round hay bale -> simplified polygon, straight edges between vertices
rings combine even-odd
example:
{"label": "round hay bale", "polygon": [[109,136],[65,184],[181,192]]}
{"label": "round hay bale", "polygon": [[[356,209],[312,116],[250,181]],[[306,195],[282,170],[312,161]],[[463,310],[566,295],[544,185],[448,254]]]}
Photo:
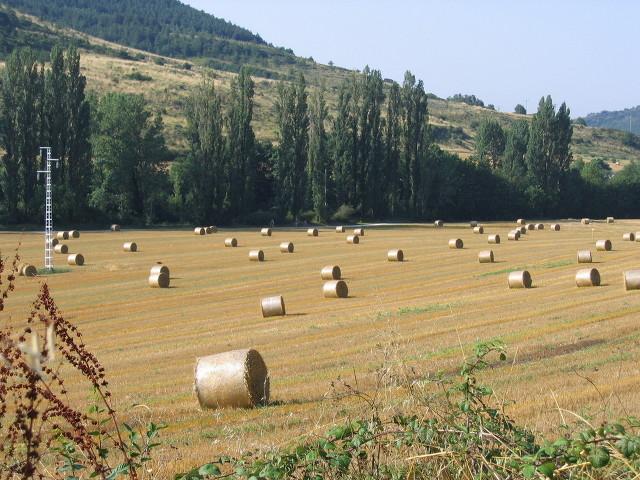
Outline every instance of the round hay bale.
{"label": "round hay bale", "polygon": [[64,244],[59,244],[54,247],[54,249],[55,253],[60,254],[68,254],[68,246]]}
{"label": "round hay bale", "polygon": [[615,220],[614,221],[614,217],[607,217],[606,219],[606,223],[609,224],[613,224]]}
{"label": "round hay bale", "polygon": [[510,289],[519,288],[531,288],[532,284],[532,279],[530,273],[525,270],[523,271],[518,271],[510,272],[508,276],[508,285]]}
{"label": "round hay bale", "polygon": [[387,254],[388,261],[399,262],[403,262],[404,260],[404,255],[403,250],[399,249],[392,249],[394,250],[389,250]]}
{"label": "round hay bale", "polygon": [[529,231],[535,230],[535,224],[534,224],[528,223],[530,224],[526,224],[526,227],[525,225],[526,230],[531,230]]}
{"label": "round hay bale", "polygon": [[264,318],[276,316],[282,316],[286,315],[286,312],[284,300],[282,296],[263,297],[260,302],[262,314]]}
{"label": "round hay bale", "polygon": [[577,252],[577,263],[592,263],[592,254],[590,250],[581,250]]}
{"label": "round hay bale", "polygon": [[462,239],[456,238],[458,239],[450,239],[448,243],[450,249],[462,249],[464,245]]}
{"label": "round hay bale", "polygon": [[634,234],[633,232],[623,233],[623,239],[624,241],[628,241],[635,242],[636,238],[635,232]]}
{"label": "round hay bale", "polygon": [[162,273],[154,274],[149,276],[148,281],[150,287],[155,288],[168,288],[170,284],[170,278],[168,274]]}
{"label": "round hay bale", "polygon": [[494,261],[494,254],[492,250],[487,250],[479,252],[478,257],[479,263],[493,263]]}
{"label": "round hay bale", "polygon": [[588,218],[584,218],[581,220],[581,224],[585,225],[589,225],[591,222],[592,221]]}
{"label": "round hay bale", "polygon": [[164,265],[156,265],[151,268],[150,272],[150,276],[156,275],[163,274],[170,276],[170,271],[168,267]]}
{"label": "round hay bale", "polygon": [[500,235],[496,234],[494,234],[488,236],[488,243],[491,244],[500,244],[501,242],[501,240]]}
{"label": "round hay bale", "polygon": [[206,230],[208,234],[213,234],[218,232],[218,230],[217,226],[212,225],[212,226],[207,227]]}
{"label": "round hay bale", "polygon": [[526,223],[525,219],[517,219],[516,224],[522,226],[524,226]]}
{"label": "round hay bale", "polygon": [[346,241],[350,244],[359,244],[359,236],[357,235],[348,235]]}
{"label": "round hay bale", "polygon": [[51,246],[54,247],[59,244],[59,240],[56,238],[52,238],[51,241]]}
{"label": "round hay bale", "polygon": [[607,239],[608,240],[600,240],[596,241],[596,247],[598,251],[611,251],[612,249],[612,243],[611,241]]}
{"label": "round hay bale", "polygon": [[539,224],[535,224],[535,230],[544,230],[544,224],[540,223]]}
{"label": "round hay bale", "polygon": [[527,233],[527,228],[526,226],[522,226],[516,230],[522,235],[526,235]]}
{"label": "round hay bale", "polygon": [[623,277],[625,286],[625,290],[629,291],[630,290],[640,290],[640,270],[630,270],[623,273]]}
{"label": "round hay bale", "polygon": [[353,234],[359,236],[363,236],[365,235],[365,231],[364,228],[356,228],[355,230],[354,228]]}
{"label": "round hay bale", "polygon": [[550,226],[550,230],[553,231],[560,231],[561,228],[559,224],[551,224]]}
{"label": "round hay bale", "polygon": [[230,237],[231,238],[226,238],[224,242],[225,247],[227,247],[234,248],[238,246],[238,242],[236,238]]}
{"label": "round hay bale", "polygon": [[201,408],[210,409],[229,407],[234,408],[252,408],[260,404],[265,405],[269,403],[270,385],[267,367],[261,356],[255,349],[245,349],[226,352],[199,358],[196,361],[194,377],[194,390]]}
{"label": "round hay bale", "polygon": [[112,224],[110,228],[110,230],[116,232],[121,230],[121,228],[119,224]]}
{"label": "round hay bale", "polygon": [[293,253],[294,251],[294,244],[291,242],[284,242],[280,243],[280,252],[283,253]]}
{"label": "round hay bale", "polygon": [[322,280],[337,280],[341,279],[341,270],[339,266],[335,265],[330,265],[322,268],[321,271],[321,276]]}
{"label": "round hay bale", "polygon": [[123,251],[126,252],[137,252],[137,244],[134,242],[127,242],[123,244]]}
{"label": "round hay bale", "polygon": [[345,227],[343,226],[336,226],[336,230],[335,228],[336,233],[345,233]]}
{"label": "round hay bale", "polygon": [[319,233],[317,228],[311,228],[307,230],[307,235],[309,236],[316,237],[320,234]]}
{"label": "round hay bale", "polygon": [[61,240],[68,240],[69,238],[69,232],[63,231],[65,232],[57,232],[56,237],[56,239]]}
{"label": "round hay bale", "polygon": [[326,282],[323,286],[323,296],[326,298],[344,298],[348,297],[348,287],[345,281],[341,280],[334,280]]}
{"label": "round hay bale", "polygon": [[197,227],[195,228],[194,229],[194,234],[197,235],[201,235],[201,236],[206,234],[206,229],[203,227]]}
{"label": "round hay bale", "polygon": [[265,236],[270,237],[272,236],[272,229],[270,228],[262,228],[261,231],[261,236]]}
{"label": "round hay bale", "polygon": [[68,232],[70,238],[76,239],[80,238],[80,232],[77,230],[73,230]]}
{"label": "round hay bale", "polygon": [[508,233],[508,240],[513,241],[518,241],[520,238],[521,234],[519,230],[513,230]]}
{"label": "round hay bale", "polygon": [[576,274],[575,280],[577,287],[582,287],[599,286],[601,281],[599,271],[595,268],[590,268],[579,270]]}
{"label": "round hay bale", "polygon": [[250,261],[264,262],[264,252],[261,250],[253,250],[249,252],[249,257]]}
{"label": "round hay bale", "polygon": [[67,261],[68,265],[71,265],[80,266],[84,265],[84,258],[82,254],[76,253],[78,254],[72,254],[67,257]]}
{"label": "round hay bale", "polygon": [[27,277],[33,277],[37,276],[37,271],[36,267],[30,264],[25,264],[20,267],[19,271],[19,275]]}
{"label": "round hay bale", "polygon": [[204,227],[205,229],[205,233],[208,234],[212,234],[213,232],[212,227],[210,226]]}
{"label": "round hay bale", "polygon": [[483,234],[484,232],[484,228],[482,226],[478,226],[473,228],[473,232],[476,234]]}
{"label": "round hay bale", "polygon": [[440,228],[444,227],[444,222],[441,220],[436,220],[434,223],[434,224],[436,228]]}

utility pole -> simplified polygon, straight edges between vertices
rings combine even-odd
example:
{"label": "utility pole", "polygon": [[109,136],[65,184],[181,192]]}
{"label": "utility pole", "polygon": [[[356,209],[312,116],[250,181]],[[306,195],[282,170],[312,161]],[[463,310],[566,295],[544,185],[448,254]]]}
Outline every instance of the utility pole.
{"label": "utility pole", "polygon": [[52,212],[52,196],[51,165],[52,161],[56,163],[56,169],[59,165],[59,159],[53,159],[51,156],[51,147],[40,147],[40,152],[46,151],[46,170],[38,170],[37,175],[38,181],[41,173],[45,173],[46,184],[45,207],[45,252],[44,256],[45,260],[45,269],[50,272],[53,271],[53,259],[52,236],[53,223]]}

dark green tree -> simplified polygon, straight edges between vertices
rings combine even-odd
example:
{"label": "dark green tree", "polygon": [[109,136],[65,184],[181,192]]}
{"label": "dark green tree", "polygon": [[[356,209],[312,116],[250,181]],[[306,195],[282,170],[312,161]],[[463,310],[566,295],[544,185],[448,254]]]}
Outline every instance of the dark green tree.
{"label": "dark green tree", "polygon": [[475,149],[475,153],[479,162],[487,165],[494,170],[501,167],[502,158],[505,148],[505,134],[499,123],[495,120],[487,118],[481,122],[476,138]]}
{"label": "dark green tree", "polygon": [[350,80],[346,80],[339,88],[337,111],[333,123],[333,131],[331,137],[333,164],[334,207],[345,205],[355,206],[355,202],[356,166],[355,168],[357,137],[358,132],[357,121],[354,111],[355,75]]}
{"label": "dark green tree", "polygon": [[328,180],[331,174],[329,170],[327,136],[325,125],[327,120],[328,112],[325,97],[325,89],[322,85],[321,88],[315,91],[311,96],[309,108],[309,134],[308,177],[310,185],[311,201],[312,206],[318,220],[322,221],[326,219],[327,211],[327,202]]}
{"label": "dark green tree", "polygon": [[387,212],[393,216],[397,214],[401,209],[400,159],[402,127],[401,122],[403,115],[400,88],[398,84],[394,82],[391,87],[388,95],[384,136],[385,154],[384,180],[385,186],[384,190],[387,207]]}
{"label": "dark green tree", "polygon": [[526,178],[526,163],[525,159],[529,138],[529,123],[524,120],[514,123],[506,132],[506,141],[501,169],[505,177],[513,183],[522,185]]}
{"label": "dark green tree", "polygon": [[523,105],[519,104],[518,103],[515,107],[514,112],[517,114],[521,115],[525,115],[527,114],[527,110],[526,109]]}

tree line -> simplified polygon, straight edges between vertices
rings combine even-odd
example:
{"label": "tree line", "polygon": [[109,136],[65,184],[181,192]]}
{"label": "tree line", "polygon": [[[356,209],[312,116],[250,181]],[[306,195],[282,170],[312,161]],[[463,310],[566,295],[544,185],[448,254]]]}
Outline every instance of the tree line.
{"label": "tree line", "polygon": [[574,162],[571,153],[572,124],[566,104],[556,107],[550,97],[542,98],[535,115],[504,126],[489,117],[480,123],[474,155],[465,160],[436,146],[429,120],[428,96],[423,83],[407,71],[403,83],[385,82],[379,70],[367,68],[350,76],[340,85],[334,110],[331,115],[324,87],[309,89],[302,73],[294,81],[279,83],[274,108],[277,142],[257,141],[253,128],[255,85],[246,67],[233,79],[229,93],[222,95],[208,78],[192,91],[185,110],[187,153],[174,159],[165,142],[161,115],[152,111],[143,96],[110,92],[99,97],[88,95],[77,50],[55,47],[47,69],[29,49],[13,51],[0,76],[0,147],[3,151],[0,172],[0,220],[4,223],[39,223],[43,212],[43,185],[34,174],[41,166],[38,147],[50,145],[61,166],[54,171],[54,214],[57,222],[92,223],[113,221],[151,225],[166,222],[265,224],[272,220],[277,222],[375,219],[458,220],[467,218],[496,219],[520,216],[636,216],[640,190],[640,166],[633,163],[614,176],[604,161]]}

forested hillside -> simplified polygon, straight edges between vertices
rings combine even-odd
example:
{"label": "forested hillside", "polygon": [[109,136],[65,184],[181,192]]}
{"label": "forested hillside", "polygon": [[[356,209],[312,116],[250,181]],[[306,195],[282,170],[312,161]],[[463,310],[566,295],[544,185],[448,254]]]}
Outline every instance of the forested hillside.
{"label": "forested hillside", "polygon": [[619,111],[604,111],[597,113],[591,113],[585,117],[586,124],[593,127],[598,127],[602,128],[615,129],[640,135],[640,106],[626,109]]}

